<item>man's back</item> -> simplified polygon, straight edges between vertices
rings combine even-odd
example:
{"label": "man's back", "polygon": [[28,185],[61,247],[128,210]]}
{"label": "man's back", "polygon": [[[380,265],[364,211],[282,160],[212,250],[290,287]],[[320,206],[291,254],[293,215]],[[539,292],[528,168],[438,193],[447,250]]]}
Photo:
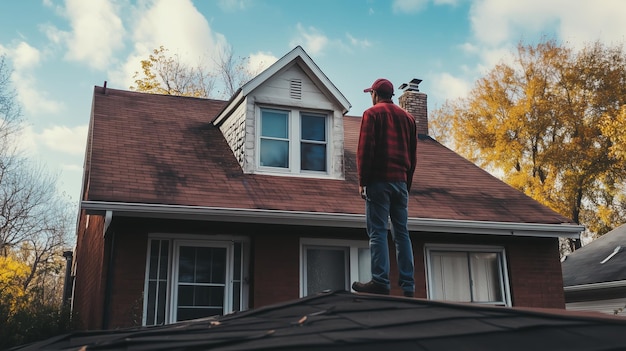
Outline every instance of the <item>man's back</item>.
{"label": "man's back", "polygon": [[406,181],[409,188],[415,167],[416,149],[417,140],[415,119],[407,112],[396,105],[390,100],[382,100],[364,112],[361,124],[361,129],[357,153],[357,161],[360,180],[360,184],[366,185],[370,182],[381,181],[385,182]]}

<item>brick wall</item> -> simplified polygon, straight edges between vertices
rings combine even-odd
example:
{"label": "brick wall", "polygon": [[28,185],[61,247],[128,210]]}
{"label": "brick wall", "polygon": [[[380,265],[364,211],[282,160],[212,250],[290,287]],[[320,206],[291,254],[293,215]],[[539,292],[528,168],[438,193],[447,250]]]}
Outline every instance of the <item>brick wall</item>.
{"label": "brick wall", "polygon": [[299,236],[285,233],[266,232],[256,236],[252,242],[253,253],[251,271],[253,278],[251,286],[251,296],[250,307],[259,307],[276,303],[297,299],[299,295]]}
{"label": "brick wall", "polygon": [[[76,273],[75,310],[80,313],[85,329],[129,327],[141,322],[147,246],[147,233],[151,231],[167,232],[232,234],[249,235],[251,240],[249,308],[256,308],[299,298],[300,274],[300,237],[360,240],[368,240],[364,229],[331,228],[313,228],[191,222],[114,220],[106,239],[107,244],[113,243],[115,247],[111,269],[111,287],[109,300],[104,299],[106,268],[108,254],[104,247],[105,241],[102,236],[103,218],[99,216],[92,216],[87,231],[82,220],[77,243],[76,259],[80,269]],[[424,253],[425,244],[491,245],[505,247],[513,306],[555,308],[564,308],[564,301],[557,239],[547,238],[501,237],[486,235],[467,235],[432,233],[412,233],[415,263],[416,297],[427,298],[426,271]],[[395,262],[395,250],[390,238],[390,247],[392,295],[402,296],[401,290],[397,285],[397,270]],[[102,326],[103,319],[109,320],[108,325]],[[102,312],[107,300],[107,311]],[[86,257],[93,259],[84,262]]]}
{"label": "brick wall", "polygon": [[124,230],[117,230],[113,231],[115,249],[113,257],[113,264],[111,268],[111,290],[110,303],[108,307],[109,321],[105,328],[109,329],[127,326],[141,325],[143,314],[143,295],[147,248],[147,232],[131,227]]}
{"label": "brick wall", "polygon": [[100,329],[101,327],[104,299],[104,278],[105,274],[103,261],[104,257],[104,240],[103,236],[104,220],[103,216],[93,215],[85,216],[83,212],[78,226],[76,246],[74,257],[74,276],[73,311],[76,313],[79,320],[79,324],[82,329]]}
{"label": "brick wall", "polygon": [[565,304],[561,266],[559,258],[558,239],[554,238],[521,238],[513,244],[507,245],[507,254],[509,262],[509,271],[513,306],[552,308],[565,308]]}

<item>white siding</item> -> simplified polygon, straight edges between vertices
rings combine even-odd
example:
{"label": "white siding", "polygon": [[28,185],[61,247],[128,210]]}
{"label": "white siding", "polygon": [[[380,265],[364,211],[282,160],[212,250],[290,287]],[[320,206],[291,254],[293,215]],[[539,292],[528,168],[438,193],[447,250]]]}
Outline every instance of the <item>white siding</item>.
{"label": "white siding", "polygon": [[[297,108],[315,112],[328,113],[330,120],[329,146],[330,168],[328,174],[330,178],[342,179],[344,177],[343,166],[344,141],[343,116],[340,106],[332,103],[328,98],[297,64],[293,64],[266,81],[249,95],[246,100],[246,112],[245,163],[242,167],[246,173],[254,173],[257,162],[255,149],[256,143],[255,114],[259,112],[258,106],[285,108]],[[290,89],[290,82],[295,79],[301,81],[301,93],[300,98],[293,98]]]}
{"label": "white siding", "polygon": [[[608,314],[613,315],[615,311],[626,306],[626,297],[622,298],[591,301],[566,303],[566,309],[573,311],[594,311]],[[626,311],[619,313],[618,315],[622,316],[626,316]]]}

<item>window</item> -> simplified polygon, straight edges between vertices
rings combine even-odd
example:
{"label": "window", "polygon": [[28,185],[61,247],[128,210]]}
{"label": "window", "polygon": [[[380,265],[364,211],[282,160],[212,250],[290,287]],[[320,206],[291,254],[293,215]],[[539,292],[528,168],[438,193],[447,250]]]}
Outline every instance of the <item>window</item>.
{"label": "window", "polygon": [[286,110],[263,108],[260,111],[259,156],[259,167],[268,170],[276,170],[294,173],[304,173],[308,172],[319,173],[326,173],[328,168],[328,118],[326,114],[313,113],[296,110]]}
{"label": "window", "polygon": [[171,239],[151,238],[149,242],[144,304],[144,325],[159,325],[197,318],[220,315],[243,309],[241,301],[245,292],[242,287],[243,275],[243,243],[238,241],[173,240]]}
{"label": "window", "polygon": [[504,248],[495,247],[446,246],[428,245],[426,250],[429,299],[463,302],[483,303],[501,305],[510,305],[510,298]]}
{"label": "window", "polygon": [[306,296],[326,290],[350,290],[351,281],[369,281],[371,277],[369,245],[367,241],[333,240],[323,239],[301,239],[301,296]]}

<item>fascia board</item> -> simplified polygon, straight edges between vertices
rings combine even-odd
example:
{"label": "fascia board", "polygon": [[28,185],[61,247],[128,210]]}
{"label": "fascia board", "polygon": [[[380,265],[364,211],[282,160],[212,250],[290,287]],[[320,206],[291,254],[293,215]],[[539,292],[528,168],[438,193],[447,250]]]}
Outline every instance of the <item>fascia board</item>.
{"label": "fascia board", "polygon": [[[360,214],[313,212],[255,209],[227,208],[196,206],[92,201],[81,201],[81,209],[90,212],[104,213],[112,210],[113,216],[130,217],[182,219],[251,223],[294,225],[305,225],[327,227],[365,228],[365,216]],[[585,226],[569,224],[545,224],[455,220],[419,218],[409,218],[408,223],[409,230],[425,232],[441,232],[455,234],[477,234],[519,236],[579,238]]]}
{"label": "fascia board", "polygon": [[239,89],[233,97],[224,108],[212,121],[213,125],[218,126],[232,114],[237,108],[245,99],[241,89]]}
{"label": "fascia board", "polygon": [[595,283],[575,285],[571,286],[565,286],[564,289],[565,292],[570,292],[589,291],[606,289],[611,288],[621,288],[626,287],[626,281],[621,280],[619,281],[615,281]]}

